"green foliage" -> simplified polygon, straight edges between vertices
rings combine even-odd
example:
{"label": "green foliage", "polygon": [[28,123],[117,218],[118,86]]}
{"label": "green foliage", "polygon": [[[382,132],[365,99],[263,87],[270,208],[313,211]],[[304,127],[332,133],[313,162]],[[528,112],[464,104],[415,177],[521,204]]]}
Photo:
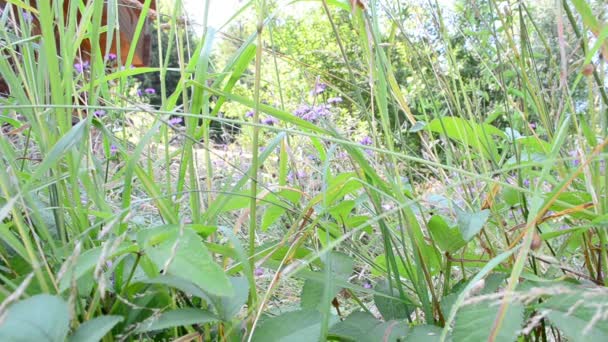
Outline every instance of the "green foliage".
{"label": "green foliage", "polygon": [[[256,329],[253,336],[253,341],[303,341],[318,340],[320,335],[321,317],[318,311],[314,310],[300,310],[285,313],[279,316],[264,319],[260,324],[259,328]],[[338,319],[334,316],[331,320],[335,323]]]}
{"label": "green foliage", "polygon": [[58,342],[65,341],[69,331],[69,309],[67,303],[59,297],[43,294],[41,294],[18,302],[14,304],[9,308],[4,321],[0,327],[0,339],[7,341],[45,341]]}
{"label": "green foliage", "polygon": [[[65,2],[71,13],[43,1],[33,10],[28,2],[14,1],[0,12],[0,91],[11,90],[0,101],[0,340],[99,341],[135,340],[286,341],[484,341],[607,340],[608,331],[605,311],[608,262],[606,147],[608,143],[604,68],[608,34],[601,1],[479,2],[453,1],[446,12],[432,2],[370,0],[301,2],[249,1],[221,30],[200,27],[200,38],[182,18],[181,2],[162,4],[154,14],[143,1],[143,15],[119,20],[121,2]],[[131,69],[99,47],[98,39],[140,39],[145,20],[157,18],[151,37],[154,49],[152,66]],[[214,145],[214,128],[241,127],[237,141]],[[82,41],[93,42],[89,56],[76,49]],[[133,32],[127,32],[123,20],[138,20]],[[204,8],[200,17],[219,15]]]}
{"label": "green foliage", "polygon": [[349,341],[360,341],[364,342],[381,341],[398,341],[407,335],[409,329],[406,322],[392,321],[382,322],[377,320],[370,314],[362,312],[354,312],[343,321],[336,324],[331,328],[330,333],[336,336]]}
{"label": "green foliage", "polygon": [[187,277],[192,283],[211,294],[223,296],[232,296],[234,292],[228,279],[220,266],[216,264],[199,236],[193,230],[177,226],[162,226],[139,231],[137,238],[140,248],[142,248],[146,255],[161,273],[179,277]]}
{"label": "green foliage", "polygon": [[70,342],[96,342],[101,340],[105,335],[109,333],[114,326],[123,320],[123,317],[119,316],[99,316],[83,323],[78,328],[73,335],[69,339]]}

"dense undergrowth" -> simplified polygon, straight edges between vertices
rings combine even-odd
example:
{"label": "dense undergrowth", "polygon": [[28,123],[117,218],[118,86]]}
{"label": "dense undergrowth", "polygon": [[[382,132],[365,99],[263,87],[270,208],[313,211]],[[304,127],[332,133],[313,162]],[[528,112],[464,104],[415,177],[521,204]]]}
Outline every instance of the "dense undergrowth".
{"label": "dense undergrowth", "polygon": [[[223,29],[205,28],[195,40],[182,19],[182,2],[167,3],[157,19],[157,65],[130,69],[132,54],[126,60],[93,46],[91,62],[80,61],[77,48],[83,39],[96,40],[103,31],[115,32],[118,21],[100,27],[102,12],[114,13],[120,1],[74,3],[72,10],[82,13],[81,21],[63,19],[62,7],[41,1],[35,10],[22,1],[8,0],[15,6],[0,13],[0,75],[12,90],[0,102],[0,341],[194,340],[246,341],[482,341],[600,341],[608,339],[607,174],[605,170],[608,117],[604,58],[608,53],[606,7],[601,1],[467,1],[441,2],[329,0],[302,3],[264,0],[246,2]],[[31,15],[39,17],[42,34],[33,36]],[[157,83],[141,79],[154,73]]]}

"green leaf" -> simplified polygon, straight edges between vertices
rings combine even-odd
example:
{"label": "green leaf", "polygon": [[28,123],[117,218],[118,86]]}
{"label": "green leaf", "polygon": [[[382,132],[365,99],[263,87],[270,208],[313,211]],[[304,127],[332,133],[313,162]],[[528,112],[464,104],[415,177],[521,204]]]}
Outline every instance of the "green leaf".
{"label": "green leaf", "polygon": [[334,206],[328,209],[328,213],[338,222],[340,222],[350,216],[350,215],[356,204],[355,200],[345,200],[340,202]]}
{"label": "green leaf", "polygon": [[[265,342],[269,341],[278,342],[303,342],[316,341],[320,338],[321,316],[317,310],[300,310],[286,313],[275,317],[264,319],[259,326],[254,332],[253,339],[254,342]],[[339,319],[334,316],[330,316],[330,326]]]}
{"label": "green leaf", "polygon": [[[199,236],[192,230],[183,228],[180,235],[180,227],[167,228],[162,226],[140,231],[137,239],[145,250],[146,254],[160,270],[169,275],[185,278],[208,293],[220,296],[232,296],[234,292],[228,278],[221,267],[214,260]],[[168,269],[164,269],[168,263]]]}
{"label": "green leaf", "polygon": [[[97,247],[88,250],[78,256],[75,265],[68,266],[66,273],[61,277],[59,288],[60,292],[63,292],[71,286],[72,281],[76,281],[88,273],[92,273],[98,262],[102,252],[102,247]],[[115,257],[135,250],[136,246],[128,243],[123,243],[115,253],[106,257],[108,260]]]}
{"label": "green leaf", "polygon": [[[328,302],[324,302],[324,292],[326,287],[331,286],[327,298],[331,300],[333,298],[337,295],[341,288],[340,286],[325,283],[315,279],[307,279],[304,284],[301,296],[301,307],[304,309],[317,309],[324,306]],[[336,252],[331,252],[329,270],[327,267],[327,257],[324,258],[325,265],[323,270],[315,273],[322,273],[329,272],[333,277],[332,281],[348,282],[348,278],[352,273],[354,266],[353,259],[344,254]],[[322,275],[320,278],[325,279]]]}
{"label": "green leaf", "polygon": [[[460,307],[456,317],[454,329],[452,336],[454,342],[482,341],[486,341],[489,337],[500,307],[500,303],[484,301],[473,304]],[[495,341],[500,342],[511,342],[516,340],[523,323],[523,317],[524,309],[523,305],[517,302],[511,302],[507,309],[500,329],[496,337]]]}
{"label": "green leaf", "polygon": [[67,336],[69,329],[69,313],[67,303],[59,297],[45,294],[41,294],[18,302],[9,307],[3,322],[0,325],[0,341],[21,341],[25,342],[32,341],[64,342]]}
{"label": "green leaf", "polygon": [[393,286],[392,293],[387,280],[382,280],[375,286],[374,290],[380,294],[374,294],[374,302],[380,313],[385,320],[394,320],[407,319],[413,310],[412,302],[408,299],[398,299],[399,295],[397,288]]}
{"label": "green leaf", "polygon": [[268,203],[267,208],[264,213],[260,227],[264,231],[266,230],[284,214],[287,208],[299,202],[301,195],[301,193],[297,191],[287,189],[267,195],[264,199],[264,202]]}
{"label": "green leaf", "polygon": [[442,330],[441,328],[433,325],[419,325],[412,328],[409,333],[406,337],[405,342],[435,342],[439,341]]}
{"label": "green leaf", "polygon": [[426,128],[431,131],[440,134],[445,135],[450,138],[470,147],[480,152],[487,158],[497,159],[498,156],[497,143],[494,139],[494,135],[502,138],[506,138],[506,134],[494,126],[487,124],[480,124],[476,123],[471,120],[466,120],[456,117],[444,117],[432,120]]}
{"label": "green leaf", "polygon": [[141,283],[148,284],[154,284],[163,285],[177,289],[187,294],[200,298],[209,299],[208,295],[203,291],[196,285],[190,281],[186,279],[177,276],[165,275],[160,275],[153,278],[141,280]]}
{"label": "green leaf", "polygon": [[100,316],[86,322],[80,325],[74,334],[70,337],[69,342],[97,342],[101,340],[107,333],[109,333],[114,326],[123,320],[123,316]]}
{"label": "green leaf", "polygon": [[228,297],[217,297],[213,296],[212,300],[220,318],[224,321],[229,321],[238,314],[241,309],[248,299],[249,291],[249,284],[246,277],[231,277],[230,281],[235,291],[235,295]]}
{"label": "green leaf", "polygon": [[594,322],[596,315],[601,314],[601,308],[608,306],[608,297],[605,293],[586,290],[579,288],[578,293],[562,294],[551,297],[537,307],[543,310],[549,310],[547,318],[568,337],[568,341],[579,342],[608,341],[608,321],[604,318],[598,320]]}
{"label": "green leaf", "polygon": [[457,227],[451,228],[448,225],[442,217],[434,214],[428,222],[428,228],[433,239],[440,249],[445,252],[453,253],[463,247],[467,243],[463,240],[462,236]]}
{"label": "green leaf", "polygon": [[334,325],[330,330],[330,334],[338,337],[342,339],[346,339],[351,341],[364,342],[391,341],[397,341],[407,335],[408,331],[408,324],[404,321],[396,321],[382,322],[378,320],[369,313],[361,312],[354,312],[348,316],[345,320]]}
{"label": "green leaf", "polygon": [[183,308],[162,313],[160,316],[149,319],[142,323],[136,332],[140,333],[176,327],[187,326],[195,324],[204,324],[218,321],[219,319],[210,312],[194,308]]}
{"label": "green leaf", "polygon": [[457,209],[457,217],[458,227],[462,235],[462,238],[467,242],[474,238],[481,230],[489,217],[490,211],[486,209],[478,212],[473,212],[473,213],[461,211]]}

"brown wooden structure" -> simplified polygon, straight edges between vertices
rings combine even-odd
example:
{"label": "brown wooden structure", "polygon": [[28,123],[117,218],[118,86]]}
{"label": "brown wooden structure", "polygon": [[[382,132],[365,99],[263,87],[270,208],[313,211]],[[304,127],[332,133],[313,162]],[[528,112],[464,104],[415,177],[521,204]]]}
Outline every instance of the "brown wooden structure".
{"label": "brown wooden structure", "polygon": [[[114,34],[119,33],[120,40],[115,36],[108,52],[117,55],[120,53],[121,61],[125,61],[132,44],[136,44],[135,53],[131,64],[137,67],[150,65],[151,59],[151,23],[156,17],[156,0],[150,0],[150,8],[147,15],[142,32],[137,42],[133,42],[134,33],[146,0],[117,0],[118,4],[118,20],[119,28]],[[104,7],[101,25],[103,26],[107,25],[107,0],[63,0],[64,18],[68,18],[68,13],[71,1],[78,1],[85,5],[97,1],[104,1]],[[92,44],[87,38],[81,43],[79,54],[83,61],[88,61],[90,58]],[[36,15],[28,12],[27,16],[32,16],[33,35],[40,35],[39,21]],[[106,52],[107,33],[100,34],[98,43],[102,52]],[[0,95],[9,93],[10,89],[0,74]],[[7,10],[9,5],[16,9],[16,5],[12,5],[9,0],[0,0],[0,9]],[[29,0],[30,6],[36,8],[38,2],[35,0]],[[81,21],[81,16],[78,12],[76,20]],[[0,59],[3,56],[0,45]],[[18,22],[18,16],[12,16]],[[60,24],[55,28],[60,30]],[[120,48],[116,42],[120,41]],[[51,0],[41,0],[44,1],[53,1]],[[57,38],[60,36],[56,33]]]}

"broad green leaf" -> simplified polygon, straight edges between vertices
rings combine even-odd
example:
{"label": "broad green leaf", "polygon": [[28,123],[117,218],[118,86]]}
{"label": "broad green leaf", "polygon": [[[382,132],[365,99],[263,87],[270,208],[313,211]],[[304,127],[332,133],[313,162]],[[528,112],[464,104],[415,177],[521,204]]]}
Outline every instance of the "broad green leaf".
{"label": "broad green leaf", "polygon": [[409,329],[407,321],[395,321],[383,322],[378,320],[369,313],[361,312],[354,312],[348,316],[345,320],[334,325],[330,330],[330,335],[336,336],[342,339],[359,342],[397,341],[407,335]]}
{"label": "broad green leaf", "polygon": [[216,297],[212,295],[212,300],[220,318],[224,321],[229,321],[237,315],[247,300],[249,292],[249,284],[246,277],[231,277],[230,281],[236,293],[232,296]]}
{"label": "broad green leaf", "polygon": [[67,336],[69,329],[69,312],[67,303],[59,297],[45,294],[40,294],[20,301],[10,306],[2,323],[0,323],[0,341],[5,341],[26,342],[33,341],[64,342]]}
{"label": "broad green leaf", "polygon": [[603,315],[599,320],[597,315],[602,314],[602,308],[608,306],[608,297],[605,293],[586,290],[579,287],[577,293],[569,293],[553,296],[537,306],[540,310],[549,310],[547,317],[555,327],[563,331],[570,341],[577,342],[581,342],[608,341],[608,321]]}
{"label": "broad green leaf", "polygon": [[162,313],[158,316],[147,320],[140,325],[136,332],[140,333],[176,327],[187,326],[195,324],[204,324],[218,321],[219,319],[210,312],[194,308],[183,308]]}
{"label": "broad green leaf", "polygon": [[429,130],[436,133],[445,135],[450,138],[468,146],[480,152],[486,157],[490,157],[496,159],[498,156],[497,143],[494,136],[506,138],[505,133],[499,129],[489,124],[479,124],[470,120],[466,120],[456,117],[445,117],[432,120],[426,127]]}
{"label": "broad green leaf", "polygon": [[[500,302],[491,302],[486,301],[460,307],[457,313],[452,337],[454,342],[482,341],[486,341],[489,337],[500,307]],[[524,317],[523,318],[524,309],[523,305],[517,302],[509,303],[500,330],[496,336],[495,342],[511,342],[516,340],[523,323]]]}
{"label": "broad green leaf", "polygon": [[334,206],[328,209],[328,213],[338,222],[344,220],[349,217],[352,211],[356,204],[355,200],[345,200],[340,202]]}
{"label": "broad green leaf", "polygon": [[[254,342],[266,342],[270,341],[277,342],[303,342],[316,341],[320,338],[321,316],[317,310],[299,310],[285,313],[279,316],[264,319],[259,326],[254,332],[253,339]],[[330,326],[339,319],[334,316],[330,316]]]}
{"label": "broad green leaf", "polygon": [[105,335],[109,333],[114,326],[123,320],[123,316],[100,316],[83,323],[79,326],[75,333],[70,337],[69,342],[97,342],[101,340]]}
{"label": "broad green leaf", "polygon": [[438,342],[442,331],[440,327],[433,325],[418,325],[410,329],[410,333],[406,336],[405,341],[408,342]]}
{"label": "broad green leaf", "polygon": [[520,146],[520,148],[530,153],[534,153],[545,154],[551,151],[551,146],[549,143],[534,136],[530,136],[528,137],[523,137],[516,139],[516,143]]}
{"label": "broad green leaf", "polygon": [[[325,288],[331,285],[327,298],[332,299],[337,295],[341,288],[340,286],[336,285],[325,284],[324,282],[313,279],[307,279],[304,284],[301,296],[301,307],[304,309],[316,309],[328,302],[323,302]],[[330,272],[330,276],[334,276],[332,280],[343,282],[347,282],[349,277],[352,273],[354,266],[353,259],[344,254],[336,252],[332,252],[331,255],[329,269],[327,269],[327,263],[324,264],[324,270],[315,273],[321,273]],[[325,279],[325,277],[321,275],[320,279]],[[327,258],[326,256],[323,262],[326,262]]]}
{"label": "broad green leaf", "polygon": [[490,214],[490,211],[486,209],[478,212],[467,212],[461,211],[457,209],[457,217],[458,227],[462,235],[462,238],[467,242],[474,238],[481,230],[486,222]]}
{"label": "broad green leaf", "polygon": [[268,203],[262,219],[260,228],[264,231],[266,230],[282,216],[289,207],[298,203],[301,196],[300,192],[287,189],[267,195],[264,199],[265,203]]}
{"label": "broad green leaf", "polygon": [[[66,273],[61,277],[59,288],[60,292],[67,290],[71,285],[72,281],[77,281],[86,274],[93,271],[99,261],[102,251],[102,247],[96,247],[86,251],[77,257],[75,265],[68,266]],[[112,254],[105,257],[109,259],[122,255],[126,253],[136,251],[136,245],[125,243],[120,246],[118,250]]]}
{"label": "broad green leaf", "polygon": [[434,214],[428,222],[428,228],[433,239],[440,249],[445,252],[453,253],[463,247],[466,243],[463,239],[461,234],[457,227],[451,228],[448,225],[442,217]]}
{"label": "broad green leaf", "polygon": [[203,291],[196,285],[190,281],[184,278],[176,276],[166,275],[160,275],[153,278],[140,280],[143,284],[154,284],[163,285],[177,289],[189,295],[195,296],[200,298],[207,299],[209,298],[207,294]]}
{"label": "broad green leaf", "polygon": [[387,281],[383,280],[375,286],[374,290],[380,294],[374,294],[374,302],[380,313],[385,320],[396,320],[407,319],[413,310],[413,306],[408,298],[403,299],[399,299],[400,295],[398,289],[393,286],[392,293]]}
{"label": "broad green leaf", "polygon": [[190,229],[176,227],[172,229],[164,227],[142,230],[138,234],[138,240],[144,249],[146,254],[164,274],[185,278],[208,293],[220,296],[232,296],[234,292],[230,283],[222,268],[215,262],[198,234]]}

